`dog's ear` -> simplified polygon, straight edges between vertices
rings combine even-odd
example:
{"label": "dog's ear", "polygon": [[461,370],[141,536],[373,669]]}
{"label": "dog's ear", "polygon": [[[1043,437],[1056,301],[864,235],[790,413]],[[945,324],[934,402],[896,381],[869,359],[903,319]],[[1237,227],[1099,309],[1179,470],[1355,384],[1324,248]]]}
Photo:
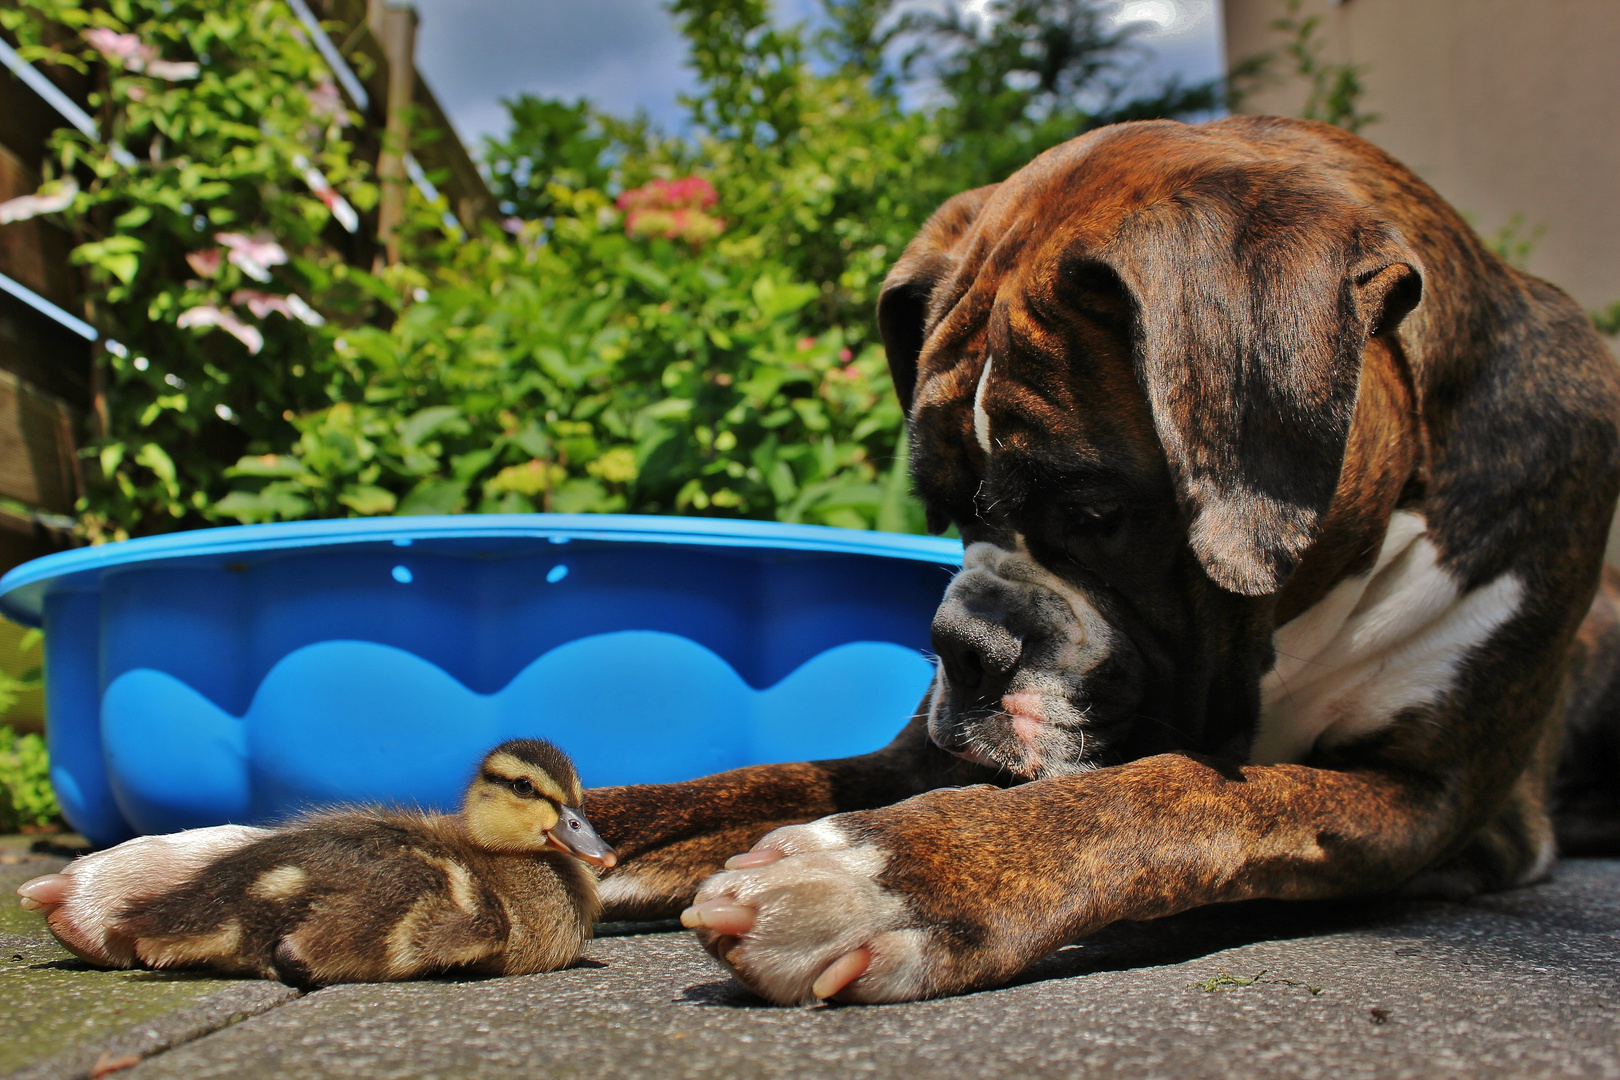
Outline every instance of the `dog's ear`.
{"label": "dog's ear", "polygon": [[931,217],[886,276],[878,301],[878,321],[895,390],[905,411],[909,413],[915,389],[919,358],[930,320],[930,302],[936,286],[947,279],[958,265],[958,245],[998,185],[990,185],[956,195],[943,204]]}
{"label": "dog's ear", "polygon": [[1421,296],[1421,263],[1397,230],[1369,209],[1328,193],[1272,191],[1242,211],[1221,191],[1148,209],[1113,235],[1105,258],[1134,296],[1137,363],[1188,524],[1191,548],[1212,580],[1227,591],[1256,596],[1277,592],[1313,541],[1338,485],[1357,396],[1362,357],[1370,334],[1392,332]]}

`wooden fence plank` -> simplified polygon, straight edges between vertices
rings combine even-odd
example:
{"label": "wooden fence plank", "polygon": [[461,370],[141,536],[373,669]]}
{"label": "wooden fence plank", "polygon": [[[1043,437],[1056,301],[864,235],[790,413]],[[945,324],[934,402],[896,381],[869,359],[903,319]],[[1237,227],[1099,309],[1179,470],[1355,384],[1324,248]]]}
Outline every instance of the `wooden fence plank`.
{"label": "wooden fence plank", "polygon": [[37,391],[8,372],[0,371],[0,495],[58,514],[72,514],[80,487],[73,437],[74,417],[69,407],[59,399]]}

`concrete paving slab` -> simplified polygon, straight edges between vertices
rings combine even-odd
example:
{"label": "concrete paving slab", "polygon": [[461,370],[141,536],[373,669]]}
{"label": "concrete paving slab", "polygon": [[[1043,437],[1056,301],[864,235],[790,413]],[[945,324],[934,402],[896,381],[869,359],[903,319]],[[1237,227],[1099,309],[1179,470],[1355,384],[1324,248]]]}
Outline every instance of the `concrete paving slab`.
{"label": "concrete paving slab", "polygon": [[1321,904],[1245,904],[1119,927],[1053,955],[1010,988],[938,1001],[879,1007],[783,1009],[766,1006],[730,983],[685,933],[600,938],[577,967],[560,973],[507,979],[334,987],[309,995],[147,1060],[128,1071],[131,1080],[171,1077],[330,1077],[415,1078],[544,1075],[549,1079],[632,1077],[1149,1077],[1238,1073],[1301,1078],[1424,1077],[1620,1077],[1620,859],[1561,862],[1553,883],[1467,903],[1368,901]]}
{"label": "concrete paving slab", "polygon": [[59,870],[84,843],[81,838],[0,837],[0,1073],[18,1079],[37,1077],[55,1080],[86,1076],[117,1062],[132,1063],[150,1054],[193,1039],[297,996],[298,992],[277,983],[223,979],[184,973],[102,971],[82,963],[51,938],[39,913],[21,910],[13,894],[17,885],[34,876]]}

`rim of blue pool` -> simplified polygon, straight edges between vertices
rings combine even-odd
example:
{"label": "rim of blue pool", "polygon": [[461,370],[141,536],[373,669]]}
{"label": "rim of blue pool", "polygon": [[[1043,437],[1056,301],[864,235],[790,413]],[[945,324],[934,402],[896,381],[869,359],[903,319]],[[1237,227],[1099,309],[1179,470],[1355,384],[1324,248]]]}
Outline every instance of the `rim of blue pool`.
{"label": "rim of blue pool", "polygon": [[962,542],[954,539],[739,519],[597,514],[467,514],[381,518],[354,518],[209,528],[122,541],[56,553],[22,564],[0,578],[0,614],[24,625],[40,625],[46,593],[53,587],[93,588],[103,572],[132,564],[386,542],[405,547],[420,541],[520,539],[565,543],[573,540],[693,546],[771,548],[776,550],[891,557],[953,566],[962,563]]}

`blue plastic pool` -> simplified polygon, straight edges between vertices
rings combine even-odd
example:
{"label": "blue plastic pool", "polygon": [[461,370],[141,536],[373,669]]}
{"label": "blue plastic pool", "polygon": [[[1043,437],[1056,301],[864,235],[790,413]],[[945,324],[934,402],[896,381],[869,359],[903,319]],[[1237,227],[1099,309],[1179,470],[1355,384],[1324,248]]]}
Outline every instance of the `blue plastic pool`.
{"label": "blue plastic pool", "polygon": [[330,521],[214,529],[75,550],[26,563],[0,579],[0,612],[47,631],[46,693],[53,781],[69,822],[100,846],[135,835],[219,823],[273,820],[314,804],[361,800],[452,807],[479,752],[507,737],[548,737],[572,753],[588,786],[684,779],[746,764],[848,755],[880,747],[903,725],[933,674],[926,651],[932,613],[962,553],[957,541],[754,522],[595,515],[479,515]]}

